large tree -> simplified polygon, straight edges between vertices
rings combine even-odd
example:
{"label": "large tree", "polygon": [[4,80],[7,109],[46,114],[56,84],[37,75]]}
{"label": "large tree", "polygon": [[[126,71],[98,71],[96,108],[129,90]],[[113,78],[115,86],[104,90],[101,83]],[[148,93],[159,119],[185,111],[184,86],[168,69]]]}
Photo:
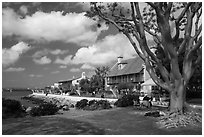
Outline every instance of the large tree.
{"label": "large tree", "polygon": [[91,80],[93,81],[91,82],[93,87],[97,87],[95,88],[103,90],[105,89],[105,79],[109,71],[109,67],[107,66],[103,66],[99,67],[96,67],[95,71],[95,75],[93,75]]}
{"label": "large tree", "polygon": [[86,77],[85,79],[81,79],[79,83],[79,87],[80,86],[82,91],[89,92],[91,92],[90,82]]}
{"label": "large tree", "polygon": [[[170,93],[170,112],[176,112],[183,113],[185,105],[186,88],[197,66],[201,62],[202,54],[201,48],[202,42],[202,24],[201,20],[202,10],[202,3],[200,2],[179,3],[165,2],[150,2],[144,3],[130,2],[130,8],[123,8],[122,4],[114,3],[95,3],[91,3],[91,11],[86,14],[95,18],[95,14],[99,17],[99,21],[103,20],[107,22],[107,24],[111,24],[127,37],[137,53],[143,60],[146,66],[146,69],[156,84],[166,90]],[[148,39],[150,37],[154,40],[157,53],[153,52],[148,44]]]}

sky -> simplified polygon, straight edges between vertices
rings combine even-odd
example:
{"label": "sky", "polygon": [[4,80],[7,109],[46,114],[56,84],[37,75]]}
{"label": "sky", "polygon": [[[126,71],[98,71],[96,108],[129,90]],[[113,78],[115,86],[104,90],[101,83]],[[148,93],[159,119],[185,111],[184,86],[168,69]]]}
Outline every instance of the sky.
{"label": "sky", "polygon": [[[2,5],[2,87],[7,88],[11,87],[42,88],[60,80],[66,80],[81,76],[81,72],[85,72],[88,77],[91,77],[94,73],[94,68],[100,66],[109,66],[115,62],[116,62],[118,56],[122,56],[126,59],[131,58],[137,55],[127,38],[112,26],[108,26],[103,22],[101,22],[101,27],[98,27],[98,22],[84,15],[89,8],[89,3],[57,2],[36,2],[30,3],[20,2],[16,3],[12,2],[3,2]],[[121,3],[126,6],[127,6],[127,3]]]}

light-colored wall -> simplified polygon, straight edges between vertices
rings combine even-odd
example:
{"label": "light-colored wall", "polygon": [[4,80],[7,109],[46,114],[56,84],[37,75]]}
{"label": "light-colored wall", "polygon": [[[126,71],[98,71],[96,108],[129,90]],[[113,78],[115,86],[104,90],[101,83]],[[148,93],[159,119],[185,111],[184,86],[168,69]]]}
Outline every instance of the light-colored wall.
{"label": "light-colored wall", "polygon": [[72,85],[74,86],[75,85],[79,85],[79,83],[82,78],[83,77],[76,79],[72,81]]}
{"label": "light-colored wall", "polygon": [[144,81],[146,81],[151,78],[147,70],[146,71],[146,67],[143,63],[144,73]]}

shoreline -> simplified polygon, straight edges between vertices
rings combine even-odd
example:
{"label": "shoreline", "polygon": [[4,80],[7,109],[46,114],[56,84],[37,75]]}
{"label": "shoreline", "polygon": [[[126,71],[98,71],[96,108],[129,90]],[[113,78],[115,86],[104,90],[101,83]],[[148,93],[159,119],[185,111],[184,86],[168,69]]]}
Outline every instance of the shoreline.
{"label": "shoreline", "polygon": [[55,99],[59,101],[63,101],[62,100],[71,102],[72,104],[76,104],[77,101],[79,101],[83,99],[87,99],[88,101],[93,100],[106,100],[110,102],[110,104],[114,104],[118,99],[103,98],[89,97],[72,96],[64,95],[60,95],[48,94],[46,97],[46,94],[40,93],[35,93],[28,95],[30,96],[43,99]]}

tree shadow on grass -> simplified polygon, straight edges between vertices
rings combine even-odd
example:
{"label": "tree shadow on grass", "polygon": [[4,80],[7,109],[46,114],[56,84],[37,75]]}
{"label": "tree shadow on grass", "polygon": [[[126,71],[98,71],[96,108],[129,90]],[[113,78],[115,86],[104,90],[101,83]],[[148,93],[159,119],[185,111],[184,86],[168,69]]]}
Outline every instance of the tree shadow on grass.
{"label": "tree shadow on grass", "polygon": [[3,120],[2,123],[2,134],[5,135],[101,135],[105,134],[105,131],[102,129],[95,127],[89,123],[88,122],[84,122],[71,119],[58,118],[54,117],[26,117],[28,118],[9,119]]}

